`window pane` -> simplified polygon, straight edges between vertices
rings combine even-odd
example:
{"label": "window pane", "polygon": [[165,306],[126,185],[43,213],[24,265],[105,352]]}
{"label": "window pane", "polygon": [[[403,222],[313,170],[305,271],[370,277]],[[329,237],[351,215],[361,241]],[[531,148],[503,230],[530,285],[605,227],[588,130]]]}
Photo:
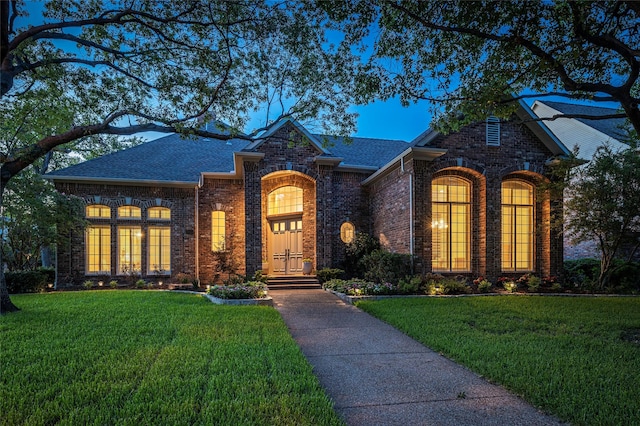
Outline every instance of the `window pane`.
{"label": "window pane", "polygon": [[507,181],[502,183],[502,269],[506,271],[533,271],[534,259],[534,244],[535,240],[534,233],[535,228],[533,202],[533,186],[521,181]]}
{"label": "window pane", "polygon": [[212,214],[212,251],[221,251],[225,250],[226,227],[225,226],[225,212],[221,211],[213,211]]}
{"label": "window pane", "polygon": [[268,214],[271,215],[291,213],[302,212],[303,210],[303,189],[292,186],[287,186],[275,190],[268,195]]}
{"label": "window pane", "polygon": [[447,271],[466,271],[470,270],[471,261],[470,250],[471,233],[470,198],[470,183],[463,179],[451,176],[435,179],[432,183],[432,266],[434,270]]}
{"label": "window pane", "polygon": [[110,266],[111,254],[110,227],[89,227],[87,230],[86,249],[87,261],[87,273],[100,273],[111,274],[111,264]]}
{"label": "window pane", "polygon": [[111,210],[108,206],[100,205],[90,205],[86,207],[86,217],[95,218],[110,218],[111,214]]}
{"label": "window pane", "polygon": [[149,273],[164,274],[170,273],[170,228],[166,227],[149,227]]}
{"label": "window pane", "polygon": [[166,220],[170,219],[171,213],[170,209],[162,207],[153,207],[148,209],[148,218],[151,219],[166,219]]}
{"label": "window pane", "polygon": [[140,273],[141,269],[141,243],[142,235],[140,227],[118,227],[118,274],[127,274]]}
{"label": "window pane", "polygon": [[349,244],[350,243],[354,240],[355,232],[355,228],[353,224],[349,222],[344,222],[341,226],[340,232],[341,240],[345,243]]}
{"label": "window pane", "polygon": [[137,207],[133,206],[122,206],[118,208],[118,217],[123,218],[140,218],[141,216],[141,209]]}

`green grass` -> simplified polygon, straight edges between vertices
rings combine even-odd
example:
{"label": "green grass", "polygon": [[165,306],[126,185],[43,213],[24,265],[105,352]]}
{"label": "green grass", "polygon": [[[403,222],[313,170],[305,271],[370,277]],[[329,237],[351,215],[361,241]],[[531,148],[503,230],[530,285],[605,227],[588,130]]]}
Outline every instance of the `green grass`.
{"label": "green grass", "polygon": [[0,317],[0,425],[83,424],[137,425],[258,424],[341,424],[306,360],[292,338],[277,311],[268,307],[238,307],[214,305],[199,296],[163,292],[109,291],[92,291],[11,296],[22,311]]}
{"label": "green grass", "polygon": [[[386,321],[429,347],[466,366],[495,382],[503,385],[544,410],[574,424],[603,425],[640,424],[640,347],[638,343],[640,326],[640,298],[588,298],[521,296],[502,296],[498,297],[432,298],[409,298],[359,302],[358,307]],[[629,341],[628,337],[634,335],[636,342]]]}

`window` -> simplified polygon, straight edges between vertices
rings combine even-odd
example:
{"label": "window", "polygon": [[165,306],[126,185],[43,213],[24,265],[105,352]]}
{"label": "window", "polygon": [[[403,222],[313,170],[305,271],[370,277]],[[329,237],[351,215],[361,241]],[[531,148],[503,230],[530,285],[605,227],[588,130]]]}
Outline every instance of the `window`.
{"label": "window", "polygon": [[487,146],[500,146],[501,142],[500,125],[500,119],[494,116],[489,116],[486,121],[486,142]]}
{"label": "window", "polygon": [[212,211],[212,251],[218,252],[219,251],[224,251],[226,247],[225,240],[226,236],[225,215],[225,211]]}
{"label": "window", "polygon": [[104,205],[88,205],[86,208],[86,218],[111,218],[111,211],[109,207]]}
{"label": "window", "polygon": [[92,226],[87,228],[86,237],[86,270],[88,274],[111,274],[111,235],[109,226]]}
{"label": "window", "polygon": [[268,214],[271,215],[295,213],[303,211],[303,190],[300,188],[292,186],[285,186],[271,192],[268,197]]}
{"label": "window", "polygon": [[432,266],[434,270],[455,272],[470,271],[470,243],[471,237],[470,232],[471,228],[470,203],[470,183],[460,178],[454,177],[444,177],[433,180],[432,185]]}
{"label": "window", "polygon": [[141,269],[141,247],[142,233],[140,227],[118,227],[118,273],[121,274],[140,273]]}
{"label": "window", "polygon": [[122,206],[118,208],[118,217],[121,218],[140,218],[141,216],[141,209],[137,207],[128,205],[126,206]]}
{"label": "window", "polygon": [[533,186],[521,181],[504,181],[502,185],[502,271],[533,271],[534,235]]}
{"label": "window", "polygon": [[148,234],[149,238],[148,242],[149,256],[148,268],[150,273],[157,274],[169,274],[171,270],[170,261],[171,244],[170,243],[170,228],[166,227],[149,227]]}
{"label": "window", "polygon": [[345,222],[341,225],[340,232],[340,236],[342,241],[347,244],[351,243],[354,239],[355,233],[355,228],[353,224],[349,222]]}
{"label": "window", "polygon": [[153,207],[148,209],[148,218],[151,219],[170,220],[171,216],[171,212],[169,208],[159,207]]}

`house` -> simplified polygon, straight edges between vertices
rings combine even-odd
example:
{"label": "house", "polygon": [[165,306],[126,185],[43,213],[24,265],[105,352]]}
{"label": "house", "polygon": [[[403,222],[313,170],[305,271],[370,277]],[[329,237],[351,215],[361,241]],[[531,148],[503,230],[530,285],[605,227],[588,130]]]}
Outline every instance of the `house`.
{"label": "house", "polygon": [[[629,126],[624,118],[593,119],[561,117],[554,120],[545,121],[546,127],[570,150],[578,149],[577,157],[586,161],[590,161],[599,147],[607,145],[616,151],[630,147],[625,141],[629,139]],[[619,110],[595,106],[536,100],[532,106],[532,111],[540,118],[549,118],[559,115],[589,116],[602,117],[618,114]],[[595,241],[576,243],[568,236],[564,237],[564,253],[565,259],[570,260],[585,258],[599,258],[601,254]]]}
{"label": "house", "polygon": [[378,237],[386,250],[414,255],[417,271],[477,277],[519,276],[530,271],[543,276],[561,273],[563,252],[561,233],[549,227],[550,215],[561,211],[562,205],[537,191],[555,160],[571,153],[541,122],[531,120],[533,113],[523,102],[511,121],[492,119],[466,127],[448,136],[429,129],[411,142],[353,137],[349,144],[337,137],[312,134],[295,120],[282,120],[256,139],[235,138],[225,141],[202,138],[191,140],[171,135],[45,175],[60,191],[82,197],[86,203],[87,230],[69,236],[70,244],[59,248],[57,272],[59,285],[79,283],[87,279],[115,279],[135,273],[149,279],[168,279],[182,273],[208,283],[220,278],[217,266],[221,261],[234,262],[239,273],[251,274],[268,261],[268,275],[300,275],[304,258],[312,259],[314,269],[340,266],[345,258],[345,248],[357,231]]}

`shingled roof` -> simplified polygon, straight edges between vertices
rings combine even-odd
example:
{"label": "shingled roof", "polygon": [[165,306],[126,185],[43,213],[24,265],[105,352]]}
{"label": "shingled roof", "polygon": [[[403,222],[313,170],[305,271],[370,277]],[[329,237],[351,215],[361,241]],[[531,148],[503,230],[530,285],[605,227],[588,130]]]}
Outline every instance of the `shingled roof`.
{"label": "shingled roof", "polygon": [[[598,120],[596,119],[574,118],[577,120],[611,137],[620,141],[624,141],[627,137],[624,129],[628,127],[625,118],[615,118]],[[598,116],[610,115],[619,113],[620,111],[616,109],[558,102],[546,101],[539,101],[564,114],[576,114]]]}
{"label": "shingled roof", "polygon": [[[68,180],[163,183],[180,184],[197,184],[202,173],[230,173],[234,171],[234,154],[249,150],[252,141],[245,139],[217,140],[205,138],[185,139],[176,134],[167,136],[47,174],[45,177],[54,180]],[[368,168],[375,170],[383,166],[412,144],[403,141],[353,137],[350,143],[344,143],[344,137],[314,135],[318,140],[330,142],[327,150],[330,155],[343,159],[342,165]]]}

